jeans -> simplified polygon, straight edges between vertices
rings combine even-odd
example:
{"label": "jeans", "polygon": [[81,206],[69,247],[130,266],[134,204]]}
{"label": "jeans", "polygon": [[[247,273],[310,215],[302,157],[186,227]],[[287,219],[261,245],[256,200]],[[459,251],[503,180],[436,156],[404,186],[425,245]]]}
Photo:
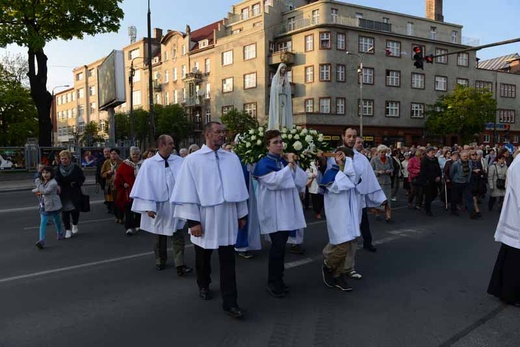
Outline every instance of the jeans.
{"label": "jeans", "polygon": [[48,215],[41,213],[40,214],[41,219],[39,231],[39,240],[44,241],[46,237],[46,233],[47,225],[49,217],[52,217],[56,226],[58,234],[62,234],[62,228],[60,216],[58,211],[57,211],[51,215]]}

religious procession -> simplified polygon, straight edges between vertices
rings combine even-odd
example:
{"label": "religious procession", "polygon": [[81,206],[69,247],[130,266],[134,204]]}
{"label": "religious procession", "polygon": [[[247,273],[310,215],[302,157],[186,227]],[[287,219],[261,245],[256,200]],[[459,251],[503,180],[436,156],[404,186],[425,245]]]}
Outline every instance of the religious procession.
{"label": "religious procession", "polygon": [[[118,148],[104,148],[104,162],[98,163],[96,177],[104,192],[106,211],[113,214],[129,237],[142,230],[154,235],[155,267],[160,271],[166,268],[169,238],[173,246],[173,258],[178,276],[187,276],[194,270],[184,262],[187,230],[195,251],[195,269],[198,294],[203,301],[213,299],[211,257],[214,250],[218,251],[220,290],[223,311],[232,318],[242,318],[245,312],[238,304],[236,257],[248,259],[264,247],[268,249],[265,291],[276,299],[287,298],[291,290],[285,279],[285,250],[298,254],[304,253],[303,240],[307,225],[303,210],[311,205],[317,219],[326,219],[327,244],[323,245],[323,263],[315,278],[334,290],[352,292],[351,283],[364,278],[355,268],[359,240],[364,250],[375,253],[369,222],[369,214],[393,224],[392,203],[396,201],[399,189],[405,190],[409,212],[432,216],[431,203],[438,198],[451,218],[483,219],[483,203],[487,197],[487,211],[497,208],[501,211],[494,239],[502,244],[487,292],[509,304],[520,305],[520,277],[516,268],[520,260],[519,204],[520,176],[519,149],[469,145],[438,148],[430,145],[395,148],[382,145],[367,150],[355,127],[346,125],[341,134],[341,144],[333,149],[317,131],[293,125],[290,88],[285,66],[282,62],[272,81],[268,124],[239,135],[230,143],[224,125],[218,122],[208,122],[203,129],[205,144],[176,150],[172,136],[165,134],[158,136],[157,146],[142,153],[138,147],[131,147],[129,159],[121,160]],[[37,248],[44,250],[49,216],[56,223],[58,240],[69,239],[79,232],[78,225],[80,214],[89,210],[81,187],[85,180],[82,169],[71,161],[71,152],[60,151],[58,168],[40,167],[33,192],[39,195],[41,223]]]}

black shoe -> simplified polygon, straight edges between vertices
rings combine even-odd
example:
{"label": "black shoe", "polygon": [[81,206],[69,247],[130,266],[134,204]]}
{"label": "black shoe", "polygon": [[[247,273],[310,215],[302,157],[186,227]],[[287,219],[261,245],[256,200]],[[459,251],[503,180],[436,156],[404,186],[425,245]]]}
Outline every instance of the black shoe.
{"label": "black shoe", "polygon": [[294,244],[296,245],[291,245],[290,250],[291,253],[296,254],[300,254],[300,255],[304,254],[305,250],[300,244]]}
{"label": "black shoe", "polygon": [[368,251],[374,253],[378,250],[374,247],[374,246],[370,244],[371,245],[364,245],[363,248]]}
{"label": "black shoe", "polygon": [[393,224],[393,220],[390,218],[385,218],[386,223],[391,224]]}
{"label": "black shoe", "polygon": [[290,292],[290,287],[288,286],[284,283],[282,283],[282,286],[284,294],[289,294]]}
{"label": "black shoe", "polygon": [[326,266],[328,265],[323,264],[322,269],[322,276],[324,284],[330,288],[332,288],[334,285],[334,279],[332,269]]}
{"label": "black shoe", "polygon": [[157,264],[156,266],[156,270],[160,271],[165,269],[166,267],[166,265],[164,264]]}
{"label": "black shoe", "polygon": [[232,318],[237,319],[243,317],[244,313],[239,307],[232,307],[228,309],[224,309],[224,312]]}
{"label": "black shoe", "polygon": [[283,289],[279,289],[277,288],[273,285],[268,284],[266,288],[269,294],[274,297],[277,298],[283,298],[285,295],[285,293]]}
{"label": "black shoe", "polygon": [[183,266],[178,266],[176,267],[177,271],[177,275],[181,277],[182,277],[187,274],[192,272],[193,270],[193,269],[185,265],[181,265]]}
{"label": "black shoe", "polygon": [[199,296],[204,300],[210,300],[212,299],[212,295],[210,289],[208,288],[200,288],[199,291]]}
{"label": "black shoe", "polygon": [[432,212],[430,211],[426,211],[426,215],[431,217],[432,216],[433,216]]}
{"label": "black shoe", "polygon": [[44,241],[41,240],[36,243],[36,247],[41,250],[42,249],[44,248]]}
{"label": "black shoe", "polygon": [[349,285],[345,279],[344,275],[340,275],[340,276],[333,279],[334,281],[334,287],[335,287],[343,291],[352,291],[352,287]]}

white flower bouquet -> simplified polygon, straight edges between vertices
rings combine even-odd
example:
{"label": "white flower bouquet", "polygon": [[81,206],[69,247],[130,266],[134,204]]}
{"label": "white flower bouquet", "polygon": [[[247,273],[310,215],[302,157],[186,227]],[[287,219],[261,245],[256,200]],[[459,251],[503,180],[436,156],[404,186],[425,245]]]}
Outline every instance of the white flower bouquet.
{"label": "white flower bouquet", "polygon": [[[316,158],[318,151],[326,152],[331,150],[332,146],[324,139],[324,135],[313,129],[304,128],[300,126],[294,126],[290,129],[285,127],[280,130],[282,139],[284,142],[284,152],[297,154],[299,157],[299,165],[304,169],[308,168],[311,162]],[[237,136],[237,142],[234,148],[234,152],[238,155],[243,163],[248,164],[253,164],[267,154],[267,149],[263,141],[263,139],[267,126],[261,126],[255,129],[251,129],[247,132]]]}

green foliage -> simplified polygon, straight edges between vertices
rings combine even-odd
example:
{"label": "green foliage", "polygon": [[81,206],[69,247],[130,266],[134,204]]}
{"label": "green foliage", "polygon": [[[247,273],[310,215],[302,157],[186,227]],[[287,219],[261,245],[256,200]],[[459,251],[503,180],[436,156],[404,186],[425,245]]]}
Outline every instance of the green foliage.
{"label": "green foliage", "polygon": [[118,112],[117,114],[116,112],[114,118],[115,122],[115,140],[124,140],[129,139],[131,138],[130,129],[130,123],[129,114],[127,113]]}
{"label": "green foliage", "polygon": [[191,133],[193,128],[193,123],[189,122],[186,114],[183,108],[177,104],[173,104],[171,105],[155,105],[154,108],[156,116],[156,129],[157,135],[166,134],[172,136],[175,144],[179,144],[183,140],[188,138]]}
{"label": "green foliage", "polygon": [[102,143],[106,142],[104,137],[100,135],[100,130],[98,124],[94,121],[92,121],[85,125],[84,132],[80,140],[83,144],[83,146],[87,146],[88,147],[92,146],[96,143]]}
{"label": "green foliage", "polygon": [[27,62],[25,62],[19,57],[12,59],[6,56],[0,64],[0,146],[23,146],[28,137],[38,137],[38,122],[37,111],[30,94],[28,88],[23,85],[24,80],[23,70],[27,68]]}
{"label": "green foliage", "polygon": [[149,123],[150,119],[149,112],[145,110],[141,109],[134,109],[133,112],[134,124],[134,128],[135,138],[141,143],[147,143],[149,135]]}
{"label": "green foliage", "polygon": [[250,129],[258,128],[259,126],[258,120],[245,111],[239,111],[234,108],[221,117],[221,121],[226,127],[229,132],[229,138],[232,139],[238,134],[247,132]]}
{"label": "green foliage", "polygon": [[496,114],[496,102],[491,92],[479,90],[469,87],[465,87],[458,85],[451,93],[440,96],[433,105],[428,105],[428,109],[425,115],[427,119],[425,125],[427,130],[432,134],[443,136],[449,134],[458,134],[465,143],[470,142],[474,134],[484,131],[486,122],[495,122]]}

